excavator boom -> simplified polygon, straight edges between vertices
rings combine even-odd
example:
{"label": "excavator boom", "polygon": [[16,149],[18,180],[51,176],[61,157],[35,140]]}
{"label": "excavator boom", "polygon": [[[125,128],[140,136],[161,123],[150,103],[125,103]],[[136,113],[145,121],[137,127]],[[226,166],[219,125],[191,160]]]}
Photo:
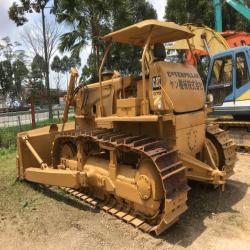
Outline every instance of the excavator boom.
{"label": "excavator boom", "polygon": [[[184,24],[183,26],[188,28],[191,32],[195,34],[195,36],[189,39],[192,48],[195,52],[199,52],[211,56],[217,53],[225,50],[230,48],[227,42],[224,37],[217,32],[210,28],[206,26],[201,26],[199,27],[192,24]],[[187,50],[189,49],[184,40],[180,40],[180,41],[175,42],[173,46],[169,47],[169,49],[183,50]]]}

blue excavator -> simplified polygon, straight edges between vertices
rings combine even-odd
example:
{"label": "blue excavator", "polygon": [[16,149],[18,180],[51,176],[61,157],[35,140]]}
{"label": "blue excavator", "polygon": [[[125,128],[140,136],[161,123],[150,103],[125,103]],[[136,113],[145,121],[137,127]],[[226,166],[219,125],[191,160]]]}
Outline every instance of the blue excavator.
{"label": "blue excavator", "polygon": [[[203,74],[203,78],[207,95],[211,99],[213,99],[213,106],[212,119],[216,118],[216,122],[224,129],[227,129],[234,139],[239,148],[246,150],[250,150],[250,46],[246,43],[237,43],[237,46],[242,45],[246,46],[235,47],[226,40],[222,35],[222,1],[220,0],[213,0],[215,12],[215,27],[216,31],[208,27],[204,26],[199,27],[189,24],[184,25],[196,35],[189,40],[193,51],[190,51],[183,45],[183,41],[176,42],[173,49],[183,49],[192,54],[187,62],[195,64],[199,68],[202,63],[202,58],[209,58],[206,70],[200,70]],[[250,20],[250,9],[245,5],[243,1],[229,0],[223,2],[228,4],[243,16]]]}
{"label": "blue excavator", "polygon": [[234,139],[238,147],[248,152],[250,148],[250,46],[241,46],[241,47],[229,49],[225,51],[217,53],[211,57],[206,82],[206,88],[207,96],[213,96],[213,113],[217,118],[216,122],[223,128],[229,131],[229,132]]}
{"label": "blue excavator", "polygon": [[[242,46],[234,48],[228,49],[215,54],[210,57],[209,67],[206,80],[206,90],[207,94],[212,94],[213,98],[213,104],[214,114],[220,117],[216,122],[224,129],[228,129],[239,148],[249,151],[250,147],[250,46]],[[239,13],[250,21],[250,10],[247,5],[245,5],[244,1],[236,0],[224,0],[228,4]],[[213,0],[213,3],[215,11],[215,29],[218,33],[222,31],[222,0]],[[228,117],[230,115],[234,119]]]}
{"label": "blue excavator", "polygon": [[[239,13],[243,16],[249,20],[250,20],[250,10],[243,0],[226,0],[223,2],[226,2],[228,4]],[[215,11],[215,30],[218,32],[222,32],[222,1],[220,0],[213,0],[213,4]]]}

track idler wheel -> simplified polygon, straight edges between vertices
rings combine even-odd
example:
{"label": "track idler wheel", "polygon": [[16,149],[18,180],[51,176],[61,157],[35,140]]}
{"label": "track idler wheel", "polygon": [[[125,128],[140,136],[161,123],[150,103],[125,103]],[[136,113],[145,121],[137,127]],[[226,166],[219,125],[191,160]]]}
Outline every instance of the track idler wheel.
{"label": "track idler wheel", "polygon": [[208,138],[206,139],[208,148],[209,148],[215,164],[218,169],[226,172],[227,177],[233,173],[233,169],[236,161],[237,160],[236,153],[236,146],[232,139],[230,137],[227,132],[222,129],[216,124],[211,124],[207,126],[206,137]]}
{"label": "track idler wheel", "polygon": [[212,140],[213,139],[206,138],[207,147],[208,147],[212,157],[214,163],[217,168],[222,171],[223,169],[224,163],[225,161],[222,153],[219,146],[216,141]]}

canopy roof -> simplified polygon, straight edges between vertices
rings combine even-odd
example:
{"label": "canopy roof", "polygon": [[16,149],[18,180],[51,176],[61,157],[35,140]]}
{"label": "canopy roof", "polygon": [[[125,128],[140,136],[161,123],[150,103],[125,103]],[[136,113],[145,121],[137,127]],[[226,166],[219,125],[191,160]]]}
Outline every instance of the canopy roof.
{"label": "canopy roof", "polygon": [[141,22],[140,22],[122,29],[105,35],[102,39],[105,41],[115,42],[122,43],[130,44],[139,46],[143,46],[145,44],[151,29],[152,29],[152,36],[150,44],[161,43],[171,42],[183,39],[188,39],[194,36],[192,32],[185,27],[179,25],[172,22],[164,22],[156,20],[146,20]]}

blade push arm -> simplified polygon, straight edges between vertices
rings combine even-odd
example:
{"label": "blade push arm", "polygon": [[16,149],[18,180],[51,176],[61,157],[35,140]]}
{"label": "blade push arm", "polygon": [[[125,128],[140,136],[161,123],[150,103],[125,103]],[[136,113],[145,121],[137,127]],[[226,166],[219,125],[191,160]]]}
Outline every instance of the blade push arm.
{"label": "blade push arm", "polygon": [[75,89],[75,83],[78,77],[78,72],[76,68],[71,68],[71,75],[68,87],[66,98],[64,109],[63,119],[63,123],[66,123],[68,120],[68,114],[71,101],[72,101],[74,89]]}

